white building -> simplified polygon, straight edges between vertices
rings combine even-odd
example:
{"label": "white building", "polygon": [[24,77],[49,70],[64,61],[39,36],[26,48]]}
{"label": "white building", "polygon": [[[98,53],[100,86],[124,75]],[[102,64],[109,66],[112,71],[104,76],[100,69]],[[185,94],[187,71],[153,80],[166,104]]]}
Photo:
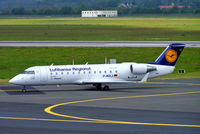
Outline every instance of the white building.
{"label": "white building", "polygon": [[82,17],[117,17],[118,15],[118,14],[117,10],[108,10],[110,11],[103,10],[99,11],[101,10],[95,10],[97,11],[92,10],[94,11],[82,11]]}

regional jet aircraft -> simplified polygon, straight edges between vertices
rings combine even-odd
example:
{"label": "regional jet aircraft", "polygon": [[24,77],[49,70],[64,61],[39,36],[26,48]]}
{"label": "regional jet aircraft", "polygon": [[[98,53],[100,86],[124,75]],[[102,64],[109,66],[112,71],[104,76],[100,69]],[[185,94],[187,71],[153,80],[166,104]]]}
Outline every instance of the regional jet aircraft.
{"label": "regional jet aircraft", "polygon": [[13,78],[8,82],[18,85],[22,85],[23,87],[22,91],[26,91],[26,86],[52,85],[76,84],[84,85],[89,84],[96,86],[97,89],[101,89],[108,90],[109,88],[108,84],[131,83],[139,83],[146,82],[149,78],[153,78],[171,73],[174,71],[175,65],[179,57],[185,46],[184,44],[177,43],[173,43],[168,46],[157,59],[153,62],[144,64],[145,63],[138,63],[130,62],[132,63],[109,64],[94,64],[88,65],[90,64],[82,65],[61,65],[53,66],[55,65],[47,66],[37,66],[31,67],[27,69]]}

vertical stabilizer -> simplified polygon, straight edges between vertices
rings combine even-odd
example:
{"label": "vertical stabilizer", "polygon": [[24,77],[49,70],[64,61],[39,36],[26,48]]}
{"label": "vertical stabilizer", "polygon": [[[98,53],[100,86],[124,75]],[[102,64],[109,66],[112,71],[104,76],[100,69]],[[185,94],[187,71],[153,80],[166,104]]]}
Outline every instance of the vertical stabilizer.
{"label": "vertical stabilizer", "polygon": [[162,53],[155,61],[156,62],[150,63],[149,64],[167,65],[170,66],[174,66],[176,63],[179,57],[185,46],[184,44],[178,43],[172,43],[174,44],[170,44]]}

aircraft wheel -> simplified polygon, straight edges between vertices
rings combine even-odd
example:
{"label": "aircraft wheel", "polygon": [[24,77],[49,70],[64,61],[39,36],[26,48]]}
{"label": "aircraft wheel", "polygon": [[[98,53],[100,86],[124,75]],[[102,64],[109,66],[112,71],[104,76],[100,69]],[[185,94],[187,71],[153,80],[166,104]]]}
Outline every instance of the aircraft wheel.
{"label": "aircraft wheel", "polygon": [[96,86],[97,90],[101,90],[102,89],[102,85],[101,84],[97,84]]}
{"label": "aircraft wheel", "polygon": [[103,89],[104,90],[109,90],[109,86],[105,85]]}

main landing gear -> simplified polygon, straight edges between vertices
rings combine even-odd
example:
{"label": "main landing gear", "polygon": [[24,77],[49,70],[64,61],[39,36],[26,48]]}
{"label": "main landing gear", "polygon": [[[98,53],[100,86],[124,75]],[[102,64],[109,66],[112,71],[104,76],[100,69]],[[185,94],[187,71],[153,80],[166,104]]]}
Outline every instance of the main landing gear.
{"label": "main landing gear", "polygon": [[103,90],[109,90],[109,86],[105,85],[103,88]]}
{"label": "main landing gear", "polygon": [[103,84],[94,84],[94,85],[97,89],[98,90],[109,90],[109,86],[107,85],[106,84],[103,88],[102,85]]}

